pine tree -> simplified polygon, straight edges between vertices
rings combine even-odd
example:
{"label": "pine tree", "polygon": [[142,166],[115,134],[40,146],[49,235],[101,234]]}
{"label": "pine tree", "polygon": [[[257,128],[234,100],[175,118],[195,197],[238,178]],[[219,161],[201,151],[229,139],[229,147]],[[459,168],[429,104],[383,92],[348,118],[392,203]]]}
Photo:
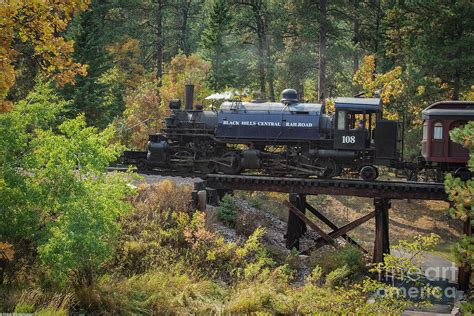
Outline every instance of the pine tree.
{"label": "pine tree", "polygon": [[232,72],[231,66],[232,60],[229,60],[229,48],[224,41],[229,32],[229,22],[231,18],[229,2],[226,0],[212,0],[210,10],[206,22],[206,27],[203,32],[201,41],[205,56],[211,63],[211,69],[209,73],[208,79],[210,87],[215,90],[222,89],[233,84],[235,76]]}
{"label": "pine tree", "polygon": [[[74,56],[76,60],[88,65],[88,76],[77,78],[77,84],[73,87],[67,87],[64,91],[66,97],[73,100],[73,104],[70,109],[73,116],[83,112],[86,116],[87,123],[100,127],[104,127],[123,111],[124,108],[121,94],[117,91],[113,102],[107,102],[108,92],[112,87],[101,79],[112,66],[112,61],[106,50],[106,46],[109,45],[109,33],[111,30],[105,26],[105,17],[108,11],[107,5],[95,0],[91,5],[91,9],[81,14],[78,20],[78,29],[75,35],[75,51]],[[121,90],[118,85],[115,90]]]}

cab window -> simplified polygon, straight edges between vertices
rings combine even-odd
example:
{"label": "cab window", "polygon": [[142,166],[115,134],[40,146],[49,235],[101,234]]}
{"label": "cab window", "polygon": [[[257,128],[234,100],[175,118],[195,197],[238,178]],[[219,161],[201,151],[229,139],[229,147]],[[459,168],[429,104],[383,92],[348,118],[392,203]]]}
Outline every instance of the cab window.
{"label": "cab window", "polygon": [[427,133],[428,135],[428,123],[425,121],[423,124],[423,135],[422,139],[425,140],[429,139],[428,138]]}
{"label": "cab window", "polygon": [[345,130],[346,124],[346,111],[338,111],[337,122],[337,129],[340,130]]}

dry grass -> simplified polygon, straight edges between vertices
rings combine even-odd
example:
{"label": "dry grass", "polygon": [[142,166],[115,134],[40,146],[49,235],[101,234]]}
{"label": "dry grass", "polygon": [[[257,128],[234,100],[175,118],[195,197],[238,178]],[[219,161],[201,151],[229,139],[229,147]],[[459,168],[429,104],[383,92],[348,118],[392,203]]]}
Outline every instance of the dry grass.
{"label": "dry grass", "polygon": [[191,193],[193,189],[190,185],[178,185],[174,182],[169,180],[164,180],[157,183],[154,183],[150,185],[143,183],[139,189],[139,195],[134,199],[133,204],[137,210],[142,210],[148,214],[152,214],[164,210],[187,211],[191,211]]}
{"label": "dry grass", "polygon": [[67,315],[67,312],[75,305],[77,300],[73,294],[69,293],[46,293],[39,289],[24,289],[17,297],[13,299],[15,305],[14,310],[15,313],[33,313],[41,315]]}

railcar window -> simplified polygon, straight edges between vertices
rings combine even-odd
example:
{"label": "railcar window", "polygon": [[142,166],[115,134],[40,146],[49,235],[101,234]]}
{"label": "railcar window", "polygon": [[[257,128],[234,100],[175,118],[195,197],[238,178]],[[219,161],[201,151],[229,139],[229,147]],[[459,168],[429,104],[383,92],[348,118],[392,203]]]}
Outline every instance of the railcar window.
{"label": "railcar window", "polygon": [[434,132],[433,139],[438,140],[444,139],[443,138],[443,126],[441,122],[438,122],[434,124]]}
{"label": "railcar window", "polygon": [[428,123],[425,121],[423,124],[423,140],[427,140],[428,127]]}
{"label": "railcar window", "polygon": [[338,112],[337,123],[337,129],[340,130],[345,130],[346,122],[346,111],[340,111]]}

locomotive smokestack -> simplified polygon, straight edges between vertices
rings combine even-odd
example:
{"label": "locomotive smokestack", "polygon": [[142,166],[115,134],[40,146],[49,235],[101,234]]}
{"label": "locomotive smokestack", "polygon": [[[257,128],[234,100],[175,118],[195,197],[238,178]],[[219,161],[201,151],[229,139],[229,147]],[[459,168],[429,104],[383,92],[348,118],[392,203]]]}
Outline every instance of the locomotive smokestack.
{"label": "locomotive smokestack", "polygon": [[185,109],[188,110],[192,110],[193,108],[194,90],[194,85],[190,84],[186,84],[185,87]]}

